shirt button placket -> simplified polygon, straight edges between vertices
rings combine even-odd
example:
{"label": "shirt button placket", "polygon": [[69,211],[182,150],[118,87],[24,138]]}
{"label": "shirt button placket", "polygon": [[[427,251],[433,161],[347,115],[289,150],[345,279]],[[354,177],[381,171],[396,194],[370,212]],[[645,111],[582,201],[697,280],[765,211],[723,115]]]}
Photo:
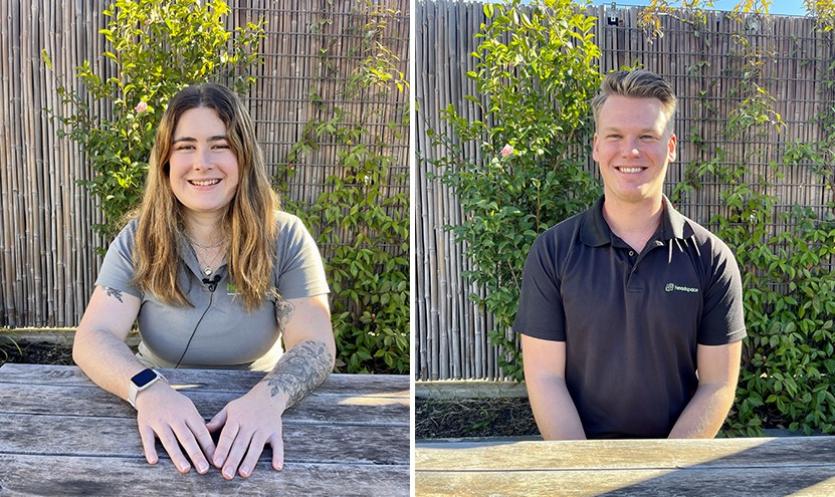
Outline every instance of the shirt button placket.
{"label": "shirt button placket", "polygon": [[627,253],[628,253],[630,265],[630,270],[627,277],[627,283],[626,281],[627,290],[636,291],[640,291],[643,289],[638,281],[633,281],[637,272],[637,260],[635,256],[635,251],[630,249]]}

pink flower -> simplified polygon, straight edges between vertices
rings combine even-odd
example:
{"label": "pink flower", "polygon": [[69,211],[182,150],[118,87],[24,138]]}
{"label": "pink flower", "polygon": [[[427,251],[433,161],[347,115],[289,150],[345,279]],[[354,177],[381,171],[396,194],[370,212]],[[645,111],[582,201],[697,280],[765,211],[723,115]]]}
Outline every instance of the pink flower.
{"label": "pink flower", "polygon": [[514,149],[513,148],[510,144],[506,144],[501,150],[500,153],[503,158],[507,158],[508,157],[514,153]]}
{"label": "pink flower", "polygon": [[134,109],[136,113],[140,114],[146,112],[148,108],[148,104],[144,101],[140,101],[135,107]]}

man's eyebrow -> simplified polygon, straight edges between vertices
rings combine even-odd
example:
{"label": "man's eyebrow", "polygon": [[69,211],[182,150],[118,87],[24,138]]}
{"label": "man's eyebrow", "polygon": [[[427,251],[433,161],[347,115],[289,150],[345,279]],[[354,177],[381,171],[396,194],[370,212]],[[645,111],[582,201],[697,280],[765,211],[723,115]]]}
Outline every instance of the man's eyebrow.
{"label": "man's eyebrow", "polygon": [[[600,130],[599,133],[612,133],[610,132],[622,133],[623,131],[621,128],[609,126],[610,127],[605,127]],[[653,128],[644,128],[640,130],[639,129],[639,133],[657,133],[657,130]]]}

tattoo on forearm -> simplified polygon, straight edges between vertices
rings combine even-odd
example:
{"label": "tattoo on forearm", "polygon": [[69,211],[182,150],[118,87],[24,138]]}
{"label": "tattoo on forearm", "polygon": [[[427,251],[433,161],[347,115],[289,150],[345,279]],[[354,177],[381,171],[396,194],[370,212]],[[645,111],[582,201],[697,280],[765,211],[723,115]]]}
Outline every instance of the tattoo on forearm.
{"label": "tattoo on forearm", "polygon": [[283,393],[288,395],[287,408],[291,407],[326,379],[331,369],[332,357],[323,342],[308,340],[298,344],[282,356],[274,370],[264,377],[270,387],[270,393],[273,397]]}
{"label": "tattoo on forearm", "polygon": [[105,287],[106,293],[107,295],[115,298],[121,303],[123,303],[122,294],[123,293],[119,290],[108,287]]}
{"label": "tattoo on forearm", "polygon": [[291,317],[294,310],[294,306],[286,300],[280,297],[278,297],[275,302],[275,312],[279,333],[283,334],[285,328]]}

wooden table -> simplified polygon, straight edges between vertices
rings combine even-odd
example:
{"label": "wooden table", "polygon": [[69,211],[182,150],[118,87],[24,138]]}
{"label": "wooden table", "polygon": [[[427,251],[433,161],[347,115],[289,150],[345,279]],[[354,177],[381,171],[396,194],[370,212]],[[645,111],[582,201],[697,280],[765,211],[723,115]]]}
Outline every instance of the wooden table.
{"label": "wooden table", "polygon": [[[44,495],[173,496],[197,495],[342,496],[407,496],[409,492],[409,377],[388,375],[333,375],[311,395],[284,414],[285,468],[281,473],[271,469],[271,449],[267,447],[250,479],[224,480],[217,468],[202,476],[193,469],[183,476],[177,472],[158,441],[157,448],[161,461],[156,465],[149,465],[144,458],[132,406],[95,386],[76,367],[8,364],[0,367],[0,496]],[[189,397],[207,420],[232,399],[241,396],[264,375],[242,371],[214,370],[161,370],[173,385]]]}
{"label": "wooden table", "polygon": [[432,443],[416,443],[416,497],[441,496],[635,496],[647,497],[694,496],[722,497],[727,496],[763,497],[780,496],[835,496],[835,437],[799,437],[795,438],[747,438],[704,440],[624,440],[553,442],[531,441],[524,442]]}

